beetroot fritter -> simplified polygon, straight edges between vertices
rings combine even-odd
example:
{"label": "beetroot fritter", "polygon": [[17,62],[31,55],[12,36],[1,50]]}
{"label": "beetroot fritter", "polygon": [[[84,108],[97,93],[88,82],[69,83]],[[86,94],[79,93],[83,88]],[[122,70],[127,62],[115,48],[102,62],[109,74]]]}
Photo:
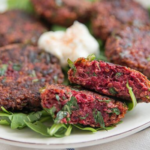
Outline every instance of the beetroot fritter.
{"label": "beetroot fritter", "polygon": [[5,109],[13,111],[36,111],[41,110],[41,101],[39,89],[41,88],[41,84],[40,86],[39,82],[34,82],[34,78],[27,76],[23,76],[15,80],[13,77],[0,77],[0,108],[2,105]]}
{"label": "beetroot fritter", "polygon": [[127,111],[127,106],[123,103],[98,94],[93,92],[82,90],[75,89],[70,87],[59,85],[49,85],[51,86],[47,87],[41,95],[42,103],[42,107],[52,109],[53,111],[55,110],[54,114],[55,122],[58,123],[63,123],[68,124],[66,123],[73,124],[77,124],[88,125],[94,127],[103,127],[113,125],[119,122],[125,115]]}
{"label": "beetroot fritter", "polygon": [[145,23],[149,22],[149,18],[148,11],[141,6],[141,5],[136,2],[132,0],[103,0],[99,2],[97,2],[93,5],[92,12],[93,12],[92,19],[92,25],[93,31],[95,35],[103,40],[106,40],[109,35],[116,29],[121,27],[126,24],[129,26],[132,25],[139,26],[142,24],[147,24]]}
{"label": "beetroot fritter", "polygon": [[89,61],[88,59],[80,58],[74,63],[74,65],[73,69],[70,69],[68,73],[69,78],[70,82],[84,86],[85,88],[94,90],[102,94],[118,97],[125,100],[131,100],[127,86],[127,83],[133,89],[133,93],[134,93],[137,100],[138,101],[146,102],[150,102],[150,81],[144,75],[137,71],[126,67],[113,64],[101,61]]}
{"label": "beetroot fritter", "polygon": [[136,27],[126,27],[120,30],[116,31],[113,36],[109,37],[106,43],[105,49],[106,49],[105,53],[109,61],[111,61],[111,62],[125,66],[127,66],[133,69],[137,70],[141,72],[149,78],[150,78],[150,26],[145,26],[143,27],[138,28]]}
{"label": "beetroot fritter", "polygon": [[83,22],[87,20],[90,14],[90,9],[91,7],[90,2],[89,2],[86,0],[41,0],[31,0],[35,9],[35,10],[37,13],[39,15],[44,18],[50,23],[55,24],[66,26],[68,26],[72,25],[75,20],[79,20],[79,21]]}
{"label": "beetroot fritter", "polygon": [[[0,59],[2,64],[6,64],[9,65],[9,69],[15,70],[20,72],[19,76],[20,75],[27,75],[31,76],[36,77],[42,82],[49,83],[49,84],[54,83],[62,83],[64,78],[64,76],[61,70],[58,59],[52,55],[43,51],[35,46],[18,44],[19,45],[11,45],[0,48]],[[11,65],[11,69],[10,67]]]}
{"label": "beetroot fritter", "polygon": [[20,10],[10,10],[1,14],[0,15],[0,46],[2,46],[15,43],[21,43],[30,41],[34,43],[36,43],[41,34],[45,31],[46,31],[46,29],[37,19],[25,12]]}

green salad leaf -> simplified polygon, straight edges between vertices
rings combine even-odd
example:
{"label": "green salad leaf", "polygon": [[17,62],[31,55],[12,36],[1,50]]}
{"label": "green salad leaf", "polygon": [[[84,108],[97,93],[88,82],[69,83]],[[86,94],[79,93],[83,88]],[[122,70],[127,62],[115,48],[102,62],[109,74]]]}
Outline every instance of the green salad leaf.
{"label": "green salad leaf", "polygon": [[53,31],[66,31],[67,28],[63,27],[64,26],[53,25],[51,29]]}
{"label": "green salad leaf", "polygon": [[24,121],[25,123],[29,128],[37,133],[38,133],[44,136],[49,137],[50,136],[47,131],[48,128],[42,123],[38,121],[34,123],[32,123]]}
{"label": "green salad leaf", "polygon": [[9,9],[20,9],[26,11],[30,13],[33,13],[34,11],[33,7],[30,0],[7,0],[8,8]]}
{"label": "green salad leaf", "polygon": [[94,54],[92,54],[88,56],[87,59],[87,60],[92,61],[96,59],[94,58],[96,58]]}
{"label": "green salad leaf", "polygon": [[21,129],[25,127],[26,127],[26,123],[23,121],[30,122],[34,122],[42,118],[42,114],[44,117],[43,113],[45,111],[33,112],[29,114],[21,113],[13,113],[8,111],[3,107],[1,107],[2,111],[0,113],[0,124],[2,125],[6,124],[7,125],[9,124],[12,129]]}
{"label": "green salad leaf", "polygon": [[98,131],[94,128],[90,127],[85,127],[81,125],[77,124],[77,125],[74,124],[73,126],[81,130],[85,131],[89,131],[93,133],[97,132]]}
{"label": "green salad leaf", "polygon": [[70,68],[73,70],[74,74],[76,73],[76,68],[74,64],[74,62],[72,62],[69,58],[67,61]]}
{"label": "green salad leaf", "polygon": [[136,106],[137,105],[137,101],[132,89],[129,85],[129,83],[127,81],[126,87],[128,88],[129,92],[132,102],[133,103],[128,102],[130,103],[127,103],[128,109],[129,111],[133,110]]}

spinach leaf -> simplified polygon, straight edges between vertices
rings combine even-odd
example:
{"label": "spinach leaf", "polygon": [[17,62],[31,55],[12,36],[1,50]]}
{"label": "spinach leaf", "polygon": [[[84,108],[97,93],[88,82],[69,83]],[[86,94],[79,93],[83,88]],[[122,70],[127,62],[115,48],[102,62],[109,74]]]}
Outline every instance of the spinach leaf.
{"label": "spinach leaf", "polygon": [[93,132],[97,132],[97,130],[92,127],[85,127],[81,125],[77,124],[76,125],[74,124],[73,126],[81,130],[85,131],[89,131],[95,133]]}
{"label": "spinach leaf", "polygon": [[129,91],[130,96],[132,101],[132,103],[128,102],[130,103],[127,103],[128,109],[129,111],[133,110],[136,106],[137,105],[137,101],[132,89],[129,85],[128,81],[126,85],[126,86]]}
{"label": "spinach leaf", "polygon": [[25,123],[29,128],[37,133],[38,133],[44,136],[49,137],[50,136],[47,131],[48,128],[43,124],[42,123],[38,121],[34,123],[32,123],[24,121]]}
{"label": "spinach leaf", "polygon": [[69,58],[67,61],[70,68],[73,70],[74,74],[76,73],[76,68],[74,64],[74,62],[72,62]]}
{"label": "spinach leaf", "polygon": [[100,111],[98,111],[95,109],[94,108],[93,114],[95,121],[95,122],[100,124],[101,128],[105,128],[105,125],[103,117]]}
{"label": "spinach leaf", "polygon": [[53,25],[51,29],[53,31],[66,31],[66,28],[61,26],[55,25]]}
{"label": "spinach leaf", "polygon": [[92,54],[88,56],[87,59],[87,60],[92,61],[96,59],[94,58],[96,58],[94,54]]}
{"label": "spinach leaf", "polygon": [[57,114],[55,119],[54,122],[54,123],[58,124],[56,123],[60,123],[60,122],[63,118],[67,117],[68,113],[67,111],[59,111]]}

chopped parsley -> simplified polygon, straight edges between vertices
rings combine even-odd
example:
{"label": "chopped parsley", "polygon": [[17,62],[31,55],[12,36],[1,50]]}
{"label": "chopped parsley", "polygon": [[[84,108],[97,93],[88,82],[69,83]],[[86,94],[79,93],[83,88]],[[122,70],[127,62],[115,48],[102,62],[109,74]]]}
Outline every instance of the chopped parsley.
{"label": "chopped parsley", "polygon": [[38,79],[33,79],[32,82],[35,83],[39,81]]}
{"label": "chopped parsley", "polygon": [[110,100],[97,100],[100,102],[104,102],[108,103],[112,101]]}
{"label": "chopped parsley", "polygon": [[92,54],[88,56],[87,59],[87,60],[92,61],[96,59],[94,58],[96,58],[94,54]]}
{"label": "chopped parsley", "polygon": [[81,121],[82,120],[86,119],[89,115],[90,114],[86,114],[84,117],[80,117]]}
{"label": "chopped parsley", "polygon": [[117,72],[115,76],[117,79],[120,78],[123,74],[124,73],[119,72],[118,73]]}
{"label": "chopped parsley", "polygon": [[100,111],[96,111],[94,108],[93,114],[95,122],[100,124],[101,128],[105,128],[105,125],[103,117]]}
{"label": "chopped parsley", "polygon": [[75,110],[79,109],[79,107],[77,103],[77,99],[76,98],[72,96],[70,101],[67,102],[63,108],[64,111],[68,111],[69,113],[70,115],[74,109]]}
{"label": "chopped parsley", "polygon": [[97,75],[94,71],[93,76],[97,76]]}
{"label": "chopped parsley", "polygon": [[70,68],[73,70],[74,74],[76,73],[76,68],[73,62],[69,59],[67,61]]}
{"label": "chopped parsley", "polygon": [[7,70],[8,66],[7,64],[3,64],[0,68],[0,76],[6,75],[5,74]]}
{"label": "chopped parsley", "polygon": [[22,65],[20,64],[13,64],[13,70],[18,71],[20,71],[22,69]]}
{"label": "chopped parsley", "polygon": [[109,87],[109,92],[114,95],[118,93],[115,89],[116,88],[112,87],[110,89]]}
{"label": "chopped parsley", "polygon": [[116,115],[120,115],[120,110],[117,108],[112,108],[112,112],[116,114]]}
{"label": "chopped parsley", "polygon": [[58,102],[60,98],[59,95],[56,95],[56,99]]}
{"label": "chopped parsley", "polygon": [[60,123],[60,122],[63,118],[67,117],[68,113],[67,111],[59,111],[57,114],[55,119],[54,122],[54,123],[58,124],[56,123]]}

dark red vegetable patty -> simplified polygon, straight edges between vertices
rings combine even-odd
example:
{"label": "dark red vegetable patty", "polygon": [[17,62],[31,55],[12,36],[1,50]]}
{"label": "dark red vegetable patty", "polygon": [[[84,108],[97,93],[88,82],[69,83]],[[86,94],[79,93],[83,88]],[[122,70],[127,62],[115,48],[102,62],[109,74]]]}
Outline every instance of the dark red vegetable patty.
{"label": "dark red vegetable patty", "polygon": [[95,61],[91,61],[87,59],[83,58],[79,58],[79,59],[75,61],[74,65],[72,65],[72,69],[69,70],[68,74],[70,82],[73,83],[81,85],[86,88],[94,90],[102,94],[108,95],[121,98],[122,99],[130,101],[131,100],[127,86],[128,85],[133,89],[133,93],[134,93],[137,100],[138,101],[146,102],[150,102],[150,81],[147,79],[148,78],[139,72],[126,67],[113,64],[107,62],[99,61],[93,60]]}
{"label": "dark red vegetable patty", "polygon": [[102,0],[97,2],[93,5],[92,12],[92,28],[94,33],[96,37],[103,39],[101,40],[106,40],[109,35],[114,32],[114,30],[119,28],[125,25],[131,26],[132,25],[139,26],[142,24],[147,24],[145,23],[149,22],[149,18],[148,11],[144,8],[138,3],[133,0]]}
{"label": "dark red vegetable patty", "polygon": [[65,86],[61,85],[50,85],[43,91],[41,95],[42,103],[42,107],[50,109],[51,114],[53,113],[55,119],[54,121],[55,123],[76,124],[80,123],[78,124],[86,125],[94,127],[99,127],[103,128],[107,126],[113,125],[119,122],[125,115],[127,111],[127,106],[123,103],[104,96],[102,96],[93,92],[82,90],[80,90]]}
{"label": "dark red vegetable patty", "polygon": [[46,30],[45,26],[42,25],[36,18],[29,14],[23,11],[19,10],[10,10],[0,14],[0,47],[3,46],[10,44],[17,43],[31,42],[36,43],[41,34]]}
{"label": "dark red vegetable patty", "polygon": [[34,77],[36,77],[42,82],[51,84],[54,83],[62,83],[64,79],[64,76],[61,69],[58,59],[54,56],[47,52],[43,51],[37,47],[36,46],[20,44],[15,44],[17,45],[11,45],[3,47],[0,48],[0,59],[3,66],[5,64],[9,66],[9,69],[13,69],[12,70],[21,72],[23,72],[19,74],[26,75]]}
{"label": "dark red vegetable patty", "polygon": [[31,0],[35,9],[35,10],[39,16],[40,16],[46,20],[50,23],[59,25],[68,26],[72,25],[75,20],[80,20],[78,21],[84,22],[89,19],[90,15],[90,11],[91,5],[87,0],[41,0]]}
{"label": "dark red vegetable patty", "polygon": [[139,28],[135,27],[130,27],[126,26],[126,27],[116,31],[113,36],[109,37],[106,43],[105,48],[105,53],[109,61],[114,62],[112,63],[119,64],[125,66],[127,66],[133,69],[137,70],[141,72],[149,78],[150,78],[150,35],[150,26],[144,26]]}

